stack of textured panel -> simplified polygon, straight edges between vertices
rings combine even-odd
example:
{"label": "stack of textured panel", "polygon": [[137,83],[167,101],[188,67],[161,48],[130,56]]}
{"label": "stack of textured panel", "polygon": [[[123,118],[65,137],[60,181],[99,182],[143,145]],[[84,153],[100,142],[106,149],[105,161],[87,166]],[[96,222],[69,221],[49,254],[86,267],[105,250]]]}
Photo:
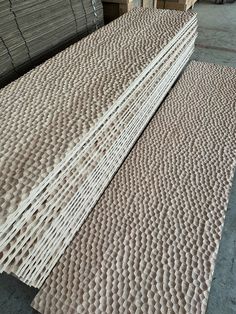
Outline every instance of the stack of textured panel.
{"label": "stack of textured panel", "polygon": [[9,0],[0,0],[0,82],[11,73],[18,70],[27,63],[31,63],[35,59],[44,54],[58,45],[64,43],[72,38],[80,38],[102,25],[103,21],[103,15],[102,4],[100,0],[95,0],[91,1],[85,0],[47,0],[49,1],[41,0]]}
{"label": "stack of textured panel", "polygon": [[192,62],[188,67],[146,129],[81,228],[48,278],[33,302],[33,306],[42,313],[204,313],[222,227],[229,192],[236,162],[236,106],[235,83],[236,69],[202,63]]}
{"label": "stack of textured panel", "polygon": [[40,287],[100,196],[173,83],[188,60],[193,50],[196,33],[196,16],[192,13],[179,12],[150,9],[135,9],[62,52],[3,89],[0,94],[2,99],[1,138],[1,212],[0,263],[2,271],[12,272],[27,284]]}

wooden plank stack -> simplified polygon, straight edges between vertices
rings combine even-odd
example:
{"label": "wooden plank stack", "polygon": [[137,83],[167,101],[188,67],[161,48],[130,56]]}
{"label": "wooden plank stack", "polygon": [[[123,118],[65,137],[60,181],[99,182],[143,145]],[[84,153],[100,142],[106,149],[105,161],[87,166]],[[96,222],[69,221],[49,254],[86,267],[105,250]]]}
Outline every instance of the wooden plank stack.
{"label": "wooden plank stack", "polygon": [[14,73],[17,73],[28,66],[32,66],[39,58],[74,39],[79,39],[90,32],[95,30],[103,24],[103,12],[101,0],[95,0],[91,1],[85,0],[70,0],[66,1],[62,0],[23,0],[25,1],[17,0],[0,0],[0,83],[3,82]]}
{"label": "wooden plank stack", "polygon": [[195,13],[137,8],[66,49],[1,90],[0,143],[2,148],[0,162],[0,187],[1,191],[0,208],[0,270],[13,273],[24,282],[35,287],[41,286],[90,212],[146,125],[156,110],[192,54],[197,33],[197,22]]}

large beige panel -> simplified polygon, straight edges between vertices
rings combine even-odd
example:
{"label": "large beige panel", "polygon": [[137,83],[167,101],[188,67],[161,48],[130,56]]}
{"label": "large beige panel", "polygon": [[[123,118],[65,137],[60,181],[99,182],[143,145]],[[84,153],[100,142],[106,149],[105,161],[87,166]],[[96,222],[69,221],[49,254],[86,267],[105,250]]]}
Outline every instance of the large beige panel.
{"label": "large beige panel", "polygon": [[211,64],[192,62],[186,70],[158,111],[72,242],[33,302],[33,306],[42,313],[189,313],[204,313],[205,309],[222,228],[227,201],[236,162],[236,107],[235,84],[236,70]]}
{"label": "large beige panel", "polygon": [[148,9],[136,9],[61,53],[2,90],[0,94],[3,100],[2,109],[2,136],[0,140],[3,144],[1,160],[1,203],[0,270],[15,274],[26,283],[39,288],[79,228],[140,133],[167,92],[192,53],[196,32],[196,16],[192,14]]}
{"label": "large beige panel", "polygon": [[22,280],[31,285],[39,287],[45,279],[74,235],[86,218],[90,211],[137,138],[155,111],[191,55],[193,48],[195,33],[190,32],[186,39],[173,50],[166,54],[160,65],[154,68],[132,96],[127,99],[126,105],[117,111],[115,118],[110,120],[108,125],[100,129],[98,138],[93,139],[89,148],[86,152],[81,152],[77,161],[64,174],[63,179],[57,182],[45,201],[32,216],[28,216],[23,228],[17,223],[14,227],[15,235],[6,247],[0,261],[2,269],[10,273],[14,272]]}
{"label": "large beige panel", "polygon": [[0,218],[3,228],[6,221],[11,219],[13,214],[26,209],[31,202],[43,189],[52,172],[60,172],[56,166],[66,158],[73,148],[80,144],[89,131],[95,128],[116,99],[126,90],[133,81],[183,27],[195,15],[191,13],[187,14],[181,12],[175,13],[140,8],[134,10],[75,44],[7,86],[0,91],[1,106],[0,127],[0,143],[1,147],[0,166]]}

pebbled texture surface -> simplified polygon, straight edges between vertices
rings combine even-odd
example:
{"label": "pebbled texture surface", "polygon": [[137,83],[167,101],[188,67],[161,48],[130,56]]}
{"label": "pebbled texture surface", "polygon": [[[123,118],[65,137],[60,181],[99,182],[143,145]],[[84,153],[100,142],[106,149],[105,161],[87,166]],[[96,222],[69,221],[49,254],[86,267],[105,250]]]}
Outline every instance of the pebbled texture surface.
{"label": "pebbled texture surface", "polygon": [[[97,32],[98,41],[87,54],[87,48],[92,44],[91,38],[78,43],[78,50],[83,49],[85,63],[88,68],[87,81],[82,77],[75,77],[73,70],[80,70],[77,64],[70,64],[73,74],[70,78],[63,76],[65,81],[70,85],[66,87],[66,96],[63,100],[63,111],[48,90],[49,102],[53,107],[48,111],[46,105],[42,112],[47,120],[49,111],[54,116],[54,110],[58,111],[55,117],[45,122],[45,132],[38,148],[44,154],[42,146],[49,151],[52,150],[50,157],[51,162],[55,158],[59,161],[56,150],[62,148],[62,144],[69,141],[73,135],[74,145],[79,144],[80,150],[73,153],[73,145],[67,152],[71,159],[64,161],[64,165],[61,171],[57,170],[57,175],[53,177],[51,170],[48,175],[49,181],[40,194],[35,188],[27,199],[29,206],[21,201],[14,217],[14,211],[0,229],[0,270],[15,274],[20,279],[30,285],[40,287],[81,225],[133,144],[134,140],[150,118],[164,96],[191,54],[196,34],[196,17],[192,14],[180,14],[175,12],[151,10],[135,10],[116,23]],[[96,129],[97,125],[111,107],[119,108],[103,124],[82,148],[79,130],[83,130],[86,136],[90,130]],[[95,73],[89,62],[100,65],[104,60],[108,61],[109,67],[103,65],[100,84],[91,74]],[[128,65],[133,68],[129,75],[130,81],[128,86],[124,86],[120,77],[120,69],[124,69]],[[118,30],[130,40],[130,36],[137,33],[137,40],[133,41],[131,47],[127,47],[123,37],[116,34]],[[88,86],[89,78],[91,83],[96,90],[84,87],[83,93],[73,85],[73,78],[79,84]],[[110,94],[106,94],[111,103],[101,102],[104,85],[110,90]],[[106,32],[110,39],[108,45],[112,44],[115,48],[111,52],[99,39],[106,41]],[[121,54],[127,57],[122,65],[113,64],[114,60],[119,59]],[[129,91],[123,101],[116,102],[116,97],[125,91]],[[68,51],[57,56],[59,64],[64,57],[68,57]],[[130,86],[137,74],[141,73],[135,86]],[[43,142],[45,134],[51,134],[51,141]],[[48,160],[41,159],[42,168],[47,168]],[[157,36],[156,31],[157,24],[163,32]],[[145,46],[145,52],[141,57],[139,48]],[[91,123],[85,132],[83,128],[83,123]],[[6,194],[12,202],[10,187]],[[74,92],[78,97],[75,102],[71,96]],[[28,117],[34,117],[34,110],[27,115],[23,112]],[[38,121],[31,121],[32,126],[37,127]],[[125,28],[128,20],[130,27],[128,33]],[[96,97],[92,99],[88,99],[92,92]],[[94,55],[100,56],[100,59],[93,60]],[[81,119],[81,129],[76,128]],[[177,29],[179,35],[173,39]],[[115,72],[111,72],[110,66],[114,67]],[[69,75],[67,63],[65,69]],[[126,76],[122,72],[122,76],[126,81]],[[22,187],[24,178],[20,178]],[[62,96],[55,91],[55,96]],[[32,136],[36,133],[30,129]],[[141,28],[142,21],[146,24]],[[142,31],[142,37],[137,31]],[[128,57],[127,51],[132,52]],[[56,135],[57,141],[52,140]],[[157,20],[158,16],[163,24]],[[55,88],[55,81],[51,84]],[[113,77],[113,82],[108,81]],[[16,169],[20,164],[15,164]],[[14,175],[19,175],[18,170]],[[45,92],[39,88],[39,92]],[[106,72],[110,73],[107,78]],[[75,125],[72,129],[70,124]],[[179,28],[182,22],[183,27]]]}
{"label": "pebbled texture surface", "polygon": [[[52,205],[45,202],[33,216],[28,218],[23,228],[14,226],[15,230],[15,235],[12,240],[6,245],[0,262],[6,272],[13,273],[19,278],[30,285],[39,287],[46,278],[57,261],[83,222],[114,174],[132,146],[139,133],[151,117],[176,78],[179,72],[187,62],[190,53],[186,56],[186,48],[191,52],[193,48],[193,40],[191,44],[188,40],[184,49],[171,51],[171,56],[166,56],[161,66],[156,68],[142,88],[138,88],[137,92],[122,110],[120,114],[116,114],[116,118],[110,126],[99,132],[99,137],[96,141],[94,152],[92,148],[88,151],[89,163],[82,171],[80,162],[77,162],[71,170],[67,171],[65,179],[61,182],[59,187],[53,191],[48,199]],[[73,198],[78,205],[69,205]],[[145,90],[146,85],[150,85],[151,80],[155,81]],[[172,83],[167,80],[172,75]],[[91,177],[91,173],[96,173],[96,177]],[[182,66],[177,66],[181,60]],[[142,95],[141,100],[137,97]],[[164,86],[160,85],[165,81]],[[182,55],[186,57],[184,61]],[[84,157],[81,152],[80,157]],[[151,93],[153,96],[148,98]],[[125,124],[125,130],[122,129]]]}
{"label": "pebbled texture surface", "polygon": [[147,9],[136,9],[73,45],[2,89],[0,93],[1,106],[0,123],[0,143],[1,147],[0,162],[0,221],[2,225],[10,217],[25,200],[35,198],[29,193],[34,189],[47,177],[59,162],[63,160],[66,156],[98,122],[104,115],[114,102],[162,49],[168,42],[194,15],[193,13],[162,11]]}
{"label": "pebbled texture surface", "polygon": [[235,84],[236,70],[211,64],[192,62],[188,67],[154,117],[76,236],[34,300],[33,307],[43,313],[204,313],[216,255],[220,238],[228,196],[236,160],[236,129]]}

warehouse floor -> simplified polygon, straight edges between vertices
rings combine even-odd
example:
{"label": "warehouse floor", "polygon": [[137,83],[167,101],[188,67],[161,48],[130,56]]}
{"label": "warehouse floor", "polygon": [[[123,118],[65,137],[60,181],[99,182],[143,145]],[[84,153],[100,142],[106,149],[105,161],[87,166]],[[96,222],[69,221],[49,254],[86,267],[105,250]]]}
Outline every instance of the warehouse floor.
{"label": "warehouse floor", "polygon": [[215,5],[214,0],[208,1],[204,1],[200,0],[195,6],[194,11],[198,13],[199,28],[198,29],[199,34],[197,39],[195,52],[192,58],[201,61],[212,62],[229,66],[236,67],[236,3],[230,3],[222,5]]}
{"label": "warehouse floor", "polygon": [[[201,61],[212,62],[229,66],[236,67],[236,3],[230,3],[222,5],[215,5],[213,1],[201,1],[195,5],[194,11],[198,13],[199,27],[199,33],[196,44],[196,48],[192,59]],[[236,173],[235,175],[226,216],[223,234],[218,254],[208,302],[207,314],[231,314],[236,313]]]}
{"label": "warehouse floor", "polygon": [[[219,63],[224,65],[236,67],[236,2],[232,4],[215,5],[213,1],[201,1],[195,5],[194,11],[198,12],[199,26],[199,35],[197,40],[195,52],[192,59],[209,62]],[[229,203],[221,242],[209,298],[207,314],[229,314],[236,313],[236,176],[235,176]],[[0,314],[28,314],[37,313],[29,305],[36,294],[38,290],[28,287],[13,277],[2,274],[0,277]]]}

